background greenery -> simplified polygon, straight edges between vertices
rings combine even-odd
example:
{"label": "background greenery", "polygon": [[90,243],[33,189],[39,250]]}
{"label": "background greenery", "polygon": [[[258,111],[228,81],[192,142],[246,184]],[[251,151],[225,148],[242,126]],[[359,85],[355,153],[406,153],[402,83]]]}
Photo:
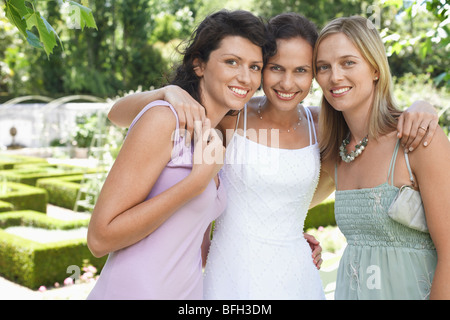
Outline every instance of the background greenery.
{"label": "background greenery", "polygon": [[174,50],[181,40],[187,37],[194,26],[208,14],[221,8],[249,10],[258,15],[267,18],[282,12],[293,11],[303,14],[316,23],[320,29],[331,18],[356,14],[366,16],[376,24],[384,39],[393,73],[398,79],[411,75],[426,75],[420,81],[432,81],[433,88],[444,88],[448,94],[449,82],[448,70],[449,46],[448,5],[445,0],[413,1],[391,0],[372,1],[358,0],[248,0],[244,2],[225,0],[112,0],[98,1],[76,0],[92,10],[96,27],[80,29],[70,24],[69,18],[62,8],[66,0],[44,1],[26,0],[25,4],[38,11],[53,28],[59,39],[52,53],[33,47],[7,19],[4,4],[21,1],[17,0],[2,0],[0,10],[0,102],[20,95],[37,94],[56,97],[73,94],[90,94],[104,98],[120,96],[130,91],[160,86],[165,80],[172,64],[179,58]]}

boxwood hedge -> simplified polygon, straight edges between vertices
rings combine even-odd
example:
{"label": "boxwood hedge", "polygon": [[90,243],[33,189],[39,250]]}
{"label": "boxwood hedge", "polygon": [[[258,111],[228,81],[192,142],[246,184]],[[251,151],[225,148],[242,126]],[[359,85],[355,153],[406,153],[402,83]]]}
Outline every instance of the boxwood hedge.
{"label": "boxwood hedge", "polygon": [[48,194],[48,202],[54,205],[70,209],[74,208],[78,193],[80,189],[80,183],[83,179],[83,175],[75,175],[73,176],[67,176],[55,178],[49,178],[39,179],[36,184],[37,187],[41,188],[46,190]]}
{"label": "boxwood hedge", "polygon": [[43,178],[47,178],[64,176],[73,175],[78,175],[82,174],[86,172],[90,172],[95,169],[90,169],[81,167],[66,165],[45,165],[41,166],[37,166],[29,167],[27,166],[16,169],[4,170],[0,170],[0,176],[9,181],[14,182],[35,186],[38,179]]}
{"label": "boxwood hedge", "polygon": [[19,165],[24,164],[37,164],[48,163],[46,159],[36,157],[26,156],[21,155],[3,154],[0,153],[0,170],[12,169]]}
{"label": "boxwood hedge", "polygon": [[106,256],[100,259],[93,257],[88,248],[85,239],[68,240],[49,243],[40,243],[8,233],[3,230],[8,227],[21,225],[52,229],[72,229],[87,226],[89,220],[63,221],[52,218],[37,212],[31,211],[13,211],[15,212],[4,213],[0,215],[0,273],[3,277],[32,289],[37,289],[40,285],[50,286],[57,282],[61,282],[72,274],[67,273],[68,266],[78,266],[82,268],[84,259],[87,260],[100,271],[107,259]]}
{"label": "boxwood hedge", "polygon": [[334,212],[334,198],[328,198],[320,204],[309,210],[304,224],[304,230],[311,228],[317,228],[321,226],[325,227],[330,225],[335,227],[336,223]]}
{"label": "boxwood hedge", "polygon": [[6,182],[6,192],[0,194],[0,201],[8,202],[13,206],[13,210],[24,210],[26,209],[38,211],[46,214],[48,197],[47,192],[43,189],[30,186],[18,183],[10,182]]}

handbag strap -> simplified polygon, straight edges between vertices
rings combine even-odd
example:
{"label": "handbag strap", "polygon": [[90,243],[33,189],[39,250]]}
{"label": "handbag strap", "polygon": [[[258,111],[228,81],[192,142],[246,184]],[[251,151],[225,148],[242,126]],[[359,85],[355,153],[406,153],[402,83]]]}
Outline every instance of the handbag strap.
{"label": "handbag strap", "polygon": [[[389,177],[391,177],[391,185],[394,185],[394,174],[395,164],[400,144],[400,140],[398,139],[396,144],[392,158],[390,164],[388,174],[388,183],[389,181]],[[405,149],[404,151],[405,159],[409,175],[410,181],[414,187],[415,183],[410,165],[409,160],[408,154]]]}
{"label": "handbag strap", "polygon": [[[387,180],[389,184],[393,186],[394,184],[394,174],[395,164],[399,148],[400,142],[400,140],[397,140],[392,157],[390,163],[388,173]],[[391,182],[389,183],[389,177],[391,177]]]}
{"label": "handbag strap", "polygon": [[415,183],[412,172],[409,161],[408,152],[407,154],[406,149],[404,153],[405,157],[406,163],[408,169],[410,180],[413,186],[415,186]]}

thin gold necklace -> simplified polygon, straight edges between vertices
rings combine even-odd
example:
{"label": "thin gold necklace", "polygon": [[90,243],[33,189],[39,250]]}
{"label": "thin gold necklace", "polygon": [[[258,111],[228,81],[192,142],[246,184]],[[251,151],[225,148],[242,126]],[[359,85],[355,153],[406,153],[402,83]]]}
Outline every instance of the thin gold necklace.
{"label": "thin gold necklace", "polygon": [[[292,128],[285,130],[277,129],[275,130],[279,130],[280,133],[285,132],[290,133],[291,131],[295,131],[301,124],[301,119],[302,121],[300,108],[301,107],[297,106],[298,116],[299,116],[298,121]],[[259,103],[258,106],[258,111],[257,109],[258,115],[260,120],[263,120],[261,113],[261,103]],[[270,130],[272,130],[275,128],[269,127]]]}

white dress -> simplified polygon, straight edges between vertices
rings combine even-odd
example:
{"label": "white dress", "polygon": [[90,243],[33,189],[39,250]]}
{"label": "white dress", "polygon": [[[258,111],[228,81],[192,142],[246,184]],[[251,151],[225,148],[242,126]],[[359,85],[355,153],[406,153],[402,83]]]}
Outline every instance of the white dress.
{"label": "white dress", "polygon": [[307,212],[319,179],[320,157],[312,116],[306,107],[310,137],[310,145],[300,149],[281,149],[265,146],[245,138],[247,111],[245,106],[244,113],[244,136],[235,132],[227,148],[226,155],[226,162],[221,172],[221,180],[227,191],[227,209],[216,221],[204,275],[204,299],[325,299],[319,272],[313,262],[309,245],[303,235],[303,227]]}

